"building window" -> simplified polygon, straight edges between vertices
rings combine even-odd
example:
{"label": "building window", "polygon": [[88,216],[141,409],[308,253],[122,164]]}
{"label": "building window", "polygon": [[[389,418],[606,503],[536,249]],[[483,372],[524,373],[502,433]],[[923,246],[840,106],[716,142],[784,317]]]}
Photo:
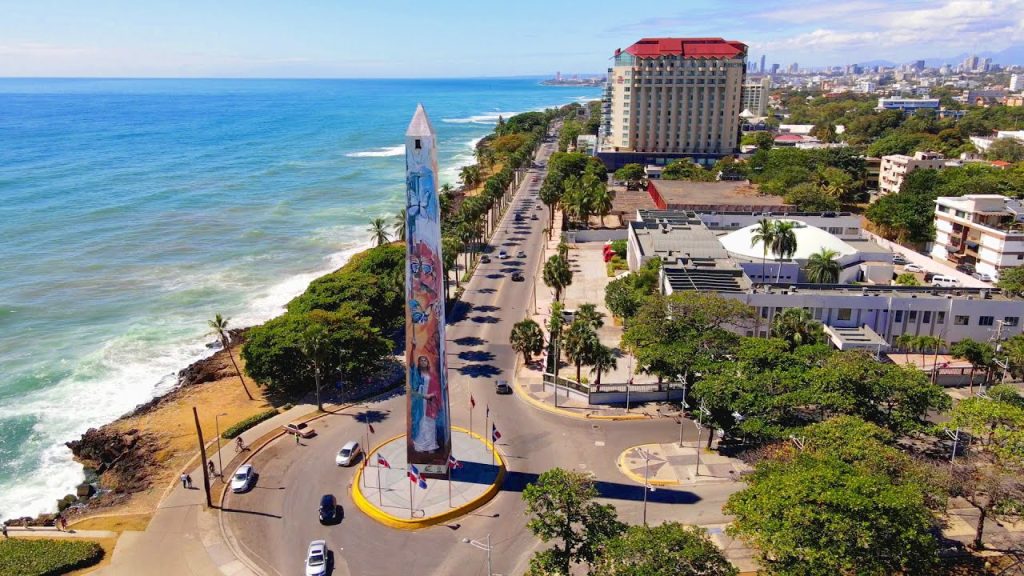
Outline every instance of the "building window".
{"label": "building window", "polygon": [[978,321],[979,326],[992,326],[994,323],[994,316],[980,316]]}
{"label": "building window", "polygon": [[954,315],[954,324],[960,326],[968,325],[969,321],[969,317],[965,315]]}
{"label": "building window", "polygon": [[922,322],[923,324],[927,324],[931,322],[931,312],[929,311],[924,311],[922,314]]}
{"label": "building window", "polygon": [[894,321],[898,323],[903,321],[903,311],[899,310],[898,309],[895,313]]}
{"label": "building window", "polygon": [[945,314],[947,314],[943,311],[940,311],[936,313],[936,324],[944,324],[945,318]]}
{"label": "building window", "polygon": [[1004,317],[1003,322],[1004,326],[1017,326],[1019,322],[1019,317]]}
{"label": "building window", "polygon": [[917,312],[916,310],[912,310],[908,312],[908,321],[911,322],[915,322],[917,318]]}
{"label": "building window", "polygon": [[837,314],[837,320],[842,321],[849,321],[852,316],[852,309],[848,308],[839,308]]}

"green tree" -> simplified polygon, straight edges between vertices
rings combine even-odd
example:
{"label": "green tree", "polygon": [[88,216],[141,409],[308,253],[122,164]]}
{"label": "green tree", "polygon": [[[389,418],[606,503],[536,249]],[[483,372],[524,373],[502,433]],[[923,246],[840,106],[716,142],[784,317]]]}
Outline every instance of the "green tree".
{"label": "green tree", "polygon": [[812,254],[809,258],[805,267],[805,271],[810,282],[818,284],[834,284],[838,282],[841,269],[839,262],[835,259],[839,254],[834,250],[826,248],[822,248],[819,252]]}
{"label": "green tree", "polygon": [[646,178],[646,172],[643,165],[635,163],[630,163],[615,171],[614,176],[616,180],[625,182],[628,190],[632,190],[641,189]]}
{"label": "green tree", "polygon": [[1024,296],[1024,267],[1015,267],[1000,271],[1000,276],[996,286],[1011,296],[1017,297]]}
{"label": "green tree", "polygon": [[702,528],[682,525],[676,522],[667,522],[657,527],[631,526],[622,534],[607,541],[601,551],[591,572],[592,576],[733,576],[739,572],[724,556]]}
{"label": "green tree", "polygon": [[513,349],[523,355],[524,363],[528,364],[532,355],[538,354],[543,350],[544,342],[544,336],[539,324],[531,319],[524,319],[513,326],[510,336],[510,343]]}
{"label": "green tree", "polygon": [[460,179],[466,188],[472,188],[479,184],[482,176],[480,168],[478,165],[469,165],[461,168],[460,171]]}
{"label": "green tree", "polygon": [[906,272],[898,275],[895,281],[896,285],[907,286],[921,286],[921,282],[917,278],[915,274]]}
{"label": "green tree", "polygon": [[223,350],[227,353],[238,378],[249,400],[254,400],[246,385],[240,369],[237,364],[230,349],[230,333],[228,327],[228,319],[223,318],[221,314],[216,314],[214,319],[208,321],[208,326],[212,329],[212,334],[216,335],[221,345]]}
{"label": "green tree", "polygon": [[821,322],[814,319],[810,312],[801,308],[791,308],[783,311],[775,316],[772,323],[771,332],[772,337],[784,339],[789,345],[791,350],[800,346],[817,344],[825,341],[825,336]]}
{"label": "green tree", "polygon": [[753,232],[751,236],[751,248],[755,247],[758,243],[762,243],[762,250],[763,254],[762,261],[762,270],[761,281],[765,282],[767,277],[766,270],[766,260],[769,249],[774,245],[777,235],[777,222],[772,220],[762,219],[758,223],[757,227]]}
{"label": "green tree", "polygon": [[971,369],[969,377],[969,389],[973,396],[974,373],[979,366],[984,367],[991,366],[995,355],[995,348],[990,344],[986,342],[979,342],[969,338],[965,338],[953,344],[950,348],[950,352],[954,357],[968,361],[971,365]]}
{"label": "green tree", "polygon": [[604,226],[604,219],[612,210],[615,197],[615,192],[602,183],[595,188],[591,197],[591,208],[595,214],[601,218],[601,225]]}
{"label": "green tree", "polygon": [[407,217],[406,212],[406,208],[403,207],[395,216],[393,222],[393,228],[396,240],[404,241],[406,236]]}
{"label": "green tree", "polygon": [[760,150],[768,151],[774,146],[774,136],[771,132],[765,131],[759,131],[754,133],[753,140],[753,144]]}
{"label": "green tree", "polygon": [[372,220],[368,230],[371,234],[371,241],[378,247],[389,243],[390,241],[389,235],[387,231],[387,226],[384,218],[379,217]]}
{"label": "green tree", "polygon": [[795,231],[796,227],[796,223],[792,221],[777,221],[775,228],[775,235],[772,240],[770,247],[772,251],[778,258],[780,262],[777,272],[776,282],[779,282],[781,275],[781,262],[792,257],[798,249]]}
{"label": "green tree", "polygon": [[553,568],[560,574],[569,574],[571,565],[575,563],[593,563],[606,542],[624,532],[626,527],[618,520],[613,506],[599,504],[593,501],[598,495],[591,478],[584,473],[555,468],[541,474],[534,483],[527,485],[522,492],[529,520],[527,526],[530,531],[544,542],[555,542],[554,547],[542,554],[538,564],[550,573]]}
{"label": "green tree", "polygon": [[681,180],[704,181],[710,181],[715,176],[688,158],[683,158],[670,162],[662,171],[661,179],[668,180]]}
{"label": "green tree", "polygon": [[592,325],[585,321],[581,320],[577,317],[569,326],[562,340],[562,347],[567,359],[575,365],[577,382],[581,381],[582,371],[582,366],[590,361],[595,356],[594,351],[601,345],[596,332]]}
{"label": "green tree", "polygon": [[589,352],[588,363],[592,368],[596,376],[595,385],[599,387],[601,383],[602,374],[607,371],[616,369],[618,365],[616,354],[613,349],[598,342]]}
{"label": "green tree", "polygon": [[986,151],[985,158],[989,160],[999,160],[1014,163],[1024,161],[1024,144],[1017,140],[1012,138],[999,138],[992,143]]}
{"label": "green tree", "polygon": [[826,167],[820,171],[821,189],[831,197],[839,201],[846,200],[851,191],[854,189],[854,180],[846,171],[833,167]]}
{"label": "green tree", "polygon": [[302,352],[309,363],[314,375],[315,383],[315,393],[318,411],[323,411],[323,406],[321,398],[322,379],[325,366],[335,351],[332,349],[326,327],[321,324],[313,323],[302,333],[301,345]]}
{"label": "green tree", "polygon": [[836,211],[840,209],[841,205],[840,201],[826,192],[820,187],[808,182],[804,182],[792,187],[786,194],[784,198],[785,202],[797,206],[799,210],[809,212],[817,212]]}
{"label": "green tree", "polygon": [[543,267],[542,277],[545,285],[555,290],[555,299],[560,301],[563,290],[572,283],[573,275],[572,271],[566,258],[559,254],[550,257]]}

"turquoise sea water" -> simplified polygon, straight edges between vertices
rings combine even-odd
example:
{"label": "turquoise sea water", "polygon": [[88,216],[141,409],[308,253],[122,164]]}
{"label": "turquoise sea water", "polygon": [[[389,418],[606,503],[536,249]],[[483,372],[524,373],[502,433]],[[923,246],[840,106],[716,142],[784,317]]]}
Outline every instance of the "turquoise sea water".
{"label": "turquoise sea water", "polygon": [[252,325],[273,316],[313,278],[340,265],[350,254],[367,246],[369,219],[391,216],[400,208],[403,185],[403,133],[418,101],[424,104],[439,135],[441,179],[455,184],[458,168],[472,160],[472,144],[491,130],[498,116],[598,97],[598,89],[541,87],[536,79],[400,80],[98,80],[0,79],[0,518],[48,511],[83,478],[63,444],[93,426],[104,424],[173,386],[177,370],[209,353],[206,320],[221,312],[236,326]]}

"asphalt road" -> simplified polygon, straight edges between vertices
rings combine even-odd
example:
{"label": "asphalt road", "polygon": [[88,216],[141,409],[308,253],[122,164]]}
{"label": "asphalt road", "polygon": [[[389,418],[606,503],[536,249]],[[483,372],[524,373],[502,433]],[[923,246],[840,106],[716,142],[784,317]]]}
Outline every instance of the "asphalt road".
{"label": "asphalt road", "polygon": [[[302,574],[306,547],[311,540],[325,538],[334,556],[334,575],[452,574],[486,575],[486,553],[461,540],[491,538],[494,574],[522,574],[531,554],[542,545],[525,529],[526,518],[520,492],[539,474],[555,466],[594,473],[601,496],[617,507],[623,520],[640,522],[644,491],[616,471],[615,460],[624,449],[637,444],[677,439],[679,422],[668,418],[650,421],[597,422],[569,419],[537,410],[514,396],[495,395],[494,380],[512,378],[516,355],[507,342],[513,324],[527,316],[535,272],[541,255],[547,212],[536,195],[544,175],[543,165],[556,145],[549,142],[542,147],[538,169],[531,170],[494,238],[491,264],[481,264],[467,288],[461,306],[447,328],[451,408],[455,425],[469,426],[469,392],[476,399],[473,426],[480,433],[486,405],[503,436],[498,443],[510,471],[501,491],[490,503],[449,525],[405,533],[380,525],[357,510],[348,495],[355,469],[336,467],[333,456],[348,439],[364,442],[367,418],[375,428],[372,444],[405,432],[404,417],[406,398],[401,395],[325,417],[314,423],[319,435],[296,445],[291,438],[283,438],[262,451],[252,460],[260,478],[249,494],[227,495],[221,521],[228,539],[267,574]],[[649,494],[648,518],[656,522],[668,519],[697,523],[723,522],[720,506],[734,488],[727,486],[701,486],[699,496],[689,491],[661,489]],[[333,526],[320,526],[317,516],[318,499],[327,492],[335,495],[344,509],[343,521]],[[511,282],[510,275],[516,268],[524,274],[525,282]],[[498,249],[507,249],[511,257],[503,261],[495,257]],[[688,438],[695,437],[693,425],[684,427]],[[514,213],[523,213],[523,222],[513,223]],[[525,250],[527,259],[515,259],[517,250]]]}

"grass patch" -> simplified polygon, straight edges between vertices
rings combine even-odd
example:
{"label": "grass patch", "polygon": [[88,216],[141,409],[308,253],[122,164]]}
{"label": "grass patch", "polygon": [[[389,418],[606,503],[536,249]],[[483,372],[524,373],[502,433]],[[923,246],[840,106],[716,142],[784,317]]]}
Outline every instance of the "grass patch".
{"label": "grass patch", "polygon": [[276,409],[270,409],[247,418],[233,425],[223,432],[222,437],[226,439],[233,439],[252,427],[277,415],[278,413]]}
{"label": "grass patch", "polygon": [[77,530],[97,530],[117,532],[130,531],[144,531],[147,527],[152,517],[152,514],[130,514],[132,515],[100,516],[85,519],[70,525],[70,528]]}
{"label": "grass patch", "polygon": [[11,538],[0,542],[0,576],[57,576],[94,565],[101,561],[104,555],[104,551],[100,544],[91,541],[42,539],[35,540]]}

